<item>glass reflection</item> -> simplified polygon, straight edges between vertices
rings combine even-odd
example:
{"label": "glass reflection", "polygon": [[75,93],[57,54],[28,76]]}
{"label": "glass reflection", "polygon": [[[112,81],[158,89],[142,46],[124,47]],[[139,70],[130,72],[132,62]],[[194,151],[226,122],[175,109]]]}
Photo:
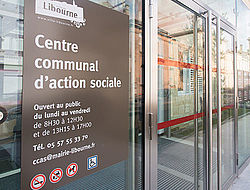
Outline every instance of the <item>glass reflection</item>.
{"label": "glass reflection", "polygon": [[235,9],[236,1],[234,0],[200,0],[203,2],[214,10],[218,13],[224,18],[234,25],[236,25],[236,7]]}
{"label": "glass reflection", "polygon": [[220,59],[221,67],[221,99],[222,105],[221,109],[222,111],[221,115],[222,129],[222,183],[224,183],[233,175],[234,171],[234,69],[233,40],[233,36],[226,32],[221,29],[221,42],[220,46],[221,50],[221,55]]}
{"label": "glass reflection", "polygon": [[237,60],[238,82],[238,94],[239,98],[238,121],[238,140],[239,162],[239,167],[241,167],[250,156],[250,130],[249,126],[250,118],[249,114],[250,112],[250,23],[249,19],[250,15],[250,4],[246,1],[238,0],[238,5],[237,28],[237,32],[238,36],[237,40],[238,44],[237,43],[238,48],[237,53]]}
{"label": "glass reflection", "polygon": [[[21,128],[21,109],[22,87],[23,46],[23,14],[24,4],[23,0],[0,0],[0,108],[2,107],[7,111],[8,115],[7,119],[4,123],[0,124],[0,189],[20,189],[20,182]],[[130,152],[128,160],[122,162],[99,172],[94,175],[79,180],[61,188],[62,189],[82,189],[86,188],[86,183],[89,185],[87,189],[143,189],[142,176],[143,161],[142,154],[142,127],[144,123],[143,80],[144,73],[142,63],[142,1],[102,0],[91,0],[94,2],[125,14],[129,15],[130,29],[130,55],[128,65],[130,69],[130,108],[128,116],[131,122],[129,128],[130,133],[129,146],[128,148]]]}
{"label": "glass reflection", "polygon": [[203,121],[204,117],[203,113],[204,93],[204,41],[204,23],[202,19],[171,1],[161,0],[158,6],[158,189],[193,189],[196,187],[201,190],[203,186]]}
{"label": "glass reflection", "polygon": [[7,117],[6,121],[0,124],[0,189],[4,189],[9,188],[14,189],[18,189],[20,185],[20,162],[21,140],[21,109],[22,85],[23,45],[23,1],[17,0],[13,1],[0,1],[0,107],[6,110]]}

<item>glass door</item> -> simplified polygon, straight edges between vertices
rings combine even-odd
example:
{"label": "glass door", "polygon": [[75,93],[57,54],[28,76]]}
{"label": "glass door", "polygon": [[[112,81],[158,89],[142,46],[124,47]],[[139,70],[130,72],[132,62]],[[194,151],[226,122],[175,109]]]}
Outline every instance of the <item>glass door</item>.
{"label": "glass door", "polygon": [[211,42],[212,50],[211,55],[212,77],[212,138],[213,140],[211,146],[213,157],[212,155],[213,162],[212,166],[213,174],[213,183],[212,185],[213,189],[221,189],[226,186],[231,179],[235,177],[237,160],[236,157],[236,126],[237,120],[236,115],[235,96],[236,98],[235,83],[235,64],[234,57],[235,59],[234,41],[235,37],[232,33],[228,31],[222,26],[219,18],[216,18],[217,21],[213,23],[211,30],[212,37]]}
{"label": "glass door", "polygon": [[222,175],[222,186],[235,174],[235,140],[234,136],[235,132],[235,84],[234,53],[234,36],[222,29],[220,31],[220,48],[221,80],[221,132],[222,158],[221,162],[222,168],[221,167]]}
{"label": "glass door", "polygon": [[223,19],[215,12],[208,7],[205,8],[198,3],[194,3],[191,1],[185,1],[159,0],[157,7],[157,15],[155,21],[158,25],[153,27],[157,28],[157,32],[151,34],[151,38],[155,40],[157,35],[157,47],[154,48],[152,56],[158,56],[152,61],[157,67],[152,66],[152,76],[157,75],[157,81],[151,89],[151,95],[154,95],[154,88],[158,93],[152,99],[151,105],[157,102],[157,109],[152,109],[153,114],[157,114],[157,126],[155,126],[151,140],[151,167],[152,189],[177,189],[220,189],[225,188],[236,175],[236,135],[237,111],[236,107],[235,66],[235,49],[234,51],[235,29]]}
{"label": "glass door", "polygon": [[158,163],[157,167],[158,183],[158,189],[203,189],[204,165],[204,143],[205,137],[204,133],[205,115],[205,55],[206,48],[205,43],[205,18],[190,11],[170,0],[160,0],[158,6],[158,122],[158,128],[157,132],[158,138],[158,152],[157,157]]}

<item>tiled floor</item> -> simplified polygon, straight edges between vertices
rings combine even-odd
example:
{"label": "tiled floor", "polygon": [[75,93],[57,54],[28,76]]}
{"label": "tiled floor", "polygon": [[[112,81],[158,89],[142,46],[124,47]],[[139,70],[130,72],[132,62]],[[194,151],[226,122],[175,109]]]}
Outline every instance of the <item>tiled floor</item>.
{"label": "tiled floor", "polygon": [[249,190],[250,188],[250,165],[248,165],[248,166],[243,172],[235,181],[229,190]]}

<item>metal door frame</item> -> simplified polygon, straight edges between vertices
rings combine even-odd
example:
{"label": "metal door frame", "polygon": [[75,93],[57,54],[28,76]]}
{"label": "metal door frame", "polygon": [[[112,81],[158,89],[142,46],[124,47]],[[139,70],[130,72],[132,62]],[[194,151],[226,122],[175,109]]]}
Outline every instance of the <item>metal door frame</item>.
{"label": "metal door frame", "polygon": [[157,4],[157,0],[145,0],[144,13],[144,30],[145,43],[144,41],[145,63],[145,119],[144,138],[145,146],[144,153],[145,151],[144,166],[144,190],[157,190],[157,161],[156,157],[157,153],[157,116],[158,96],[157,98],[158,90],[157,92],[158,80],[157,62],[158,52],[158,46],[157,37],[158,33],[157,29],[158,25],[157,18],[157,11],[158,7]]}
{"label": "metal door frame", "polygon": [[[205,52],[206,58],[206,67],[205,71],[206,75],[205,81],[206,95],[206,107],[206,124],[205,128],[206,132],[204,149],[206,157],[205,160],[205,176],[203,184],[205,190],[212,190],[213,179],[212,172],[212,135],[210,135],[212,132],[212,93],[211,76],[212,72],[211,63],[211,28],[214,23],[216,25],[217,37],[217,58],[220,58],[220,31],[221,28],[233,36],[234,66],[234,111],[235,115],[234,126],[234,174],[222,188],[221,181],[221,109],[218,109],[218,118],[217,128],[218,132],[217,141],[217,158],[218,156],[217,170],[218,190],[224,189],[228,187],[236,177],[238,172],[237,161],[237,142],[237,126],[238,120],[237,121],[238,90],[237,86],[236,43],[236,27],[226,20],[213,10],[199,0],[171,0],[190,11],[206,19],[206,25],[205,40],[206,48]],[[158,52],[158,0],[144,0],[144,7],[144,36],[145,76],[145,104],[144,149],[144,190],[157,190],[157,156],[158,152],[157,119],[158,95],[158,63],[157,65]],[[217,104],[217,108],[221,108],[221,91],[220,68],[220,61],[217,61],[217,89],[218,87],[217,93],[218,99]]]}

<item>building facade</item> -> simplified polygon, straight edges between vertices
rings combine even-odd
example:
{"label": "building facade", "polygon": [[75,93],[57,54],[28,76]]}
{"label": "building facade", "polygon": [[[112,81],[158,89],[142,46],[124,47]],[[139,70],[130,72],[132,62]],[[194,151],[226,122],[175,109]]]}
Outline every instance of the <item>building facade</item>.
{"label": "building facade", "polygon": [[[128,118],[126,158],[118,162],[91,173],[62,184],[50,180],[48,176],[44,178],[47,183],[55,183],[53,189],[64,190],[69,189],[100,190],[107,189],[160,189],[164,190],[178,189],[182,190],[195,189],[228,189],[238,175],[243,171],[250,161],[250,130],[249,126],[250,114],[250,0],[244,0],[106,0],[81,0],[69,1],[58,0],[58,2],[65,2],[77,5],[81,2],[89,2],[94,5],[128,16],[128,36],[129,55],[127,63],[129,81],[127,88],[129,107],[127,114],[122,116]],[[47,189],[44,184],[36,187],[35,182],[20,177],[24,169],[23,161],[30,156],[21,152],[26,145],[22,144],[24,138],[23,129],[27,127],[23,125],[23,76],[28,77],[30,73],[23,73],[24,68],[28,65],[24,56],[26,39],[30,37],[25,35],[25,30],[29,23],[25,22],[25,14],[28,1],[20,0],[0,0],[0,189],[7,189],[14,190],[23,189],[21,184],[29,184],[30,189]],[[115,134],[110,133],[110,143],[119,142]],[[53,31],[59,35],[70,35],[70,31]],[[103,38],[114,35],[103,30]],[[75,162],[86,162],[79,157]],[[116,122],[118,129],[121,124]],[[36,171],[37,175],[43,171]],[[47,163],[42,163],[45,168]],[[44,99],[50,99],[49,95]],[[66,162],[62,167],[67,166]],[[116,155],[115,151],[111,153]]]}

